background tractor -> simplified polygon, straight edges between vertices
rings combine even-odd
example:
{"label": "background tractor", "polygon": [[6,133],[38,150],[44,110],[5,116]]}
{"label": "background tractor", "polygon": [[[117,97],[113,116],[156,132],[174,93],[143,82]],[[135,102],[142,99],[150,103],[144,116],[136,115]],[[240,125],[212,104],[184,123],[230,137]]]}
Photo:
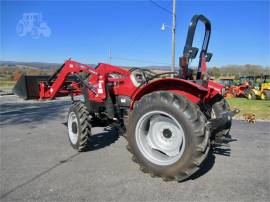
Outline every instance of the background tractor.
{"label": "background tractor", "polygon": [[[195,15],[191,20],[183,53],[180,59],[180,73],[168,72],[157,74],[147,69],[133,68],[128,70],[112,65],[101,63],[95,68],[68,59],[50,78],[23,76],[14,88],[14,92],[26,99],[34,98],[41,99],[52,99],[58,96],[70,94],[72,98],[72,105],[69,110],[67,121],[68,135],[71,146],[78,151],[86,151],[91,141],[91,128],[101,124],[111,125],[117,128],[119,132],[125,136],[128,142],[127,149],[131,152],[133,161],[139,164],[140,169],[154,177],[161,177],[164,181],[172,180],[181,181],[186,179],[199,170],[203,162],[207,157],[211,146],[220,146],[230,130],[232,117],[238,110],[230,111],[229,105],[223,97],[224,86],[207,79],[206,70],[206,64],[211,58],[212,54],[207,52],[211,31],[210,21],[202,15]],[[200,51],[198,68],[196,79],[192,79],[189,74],[189,62],[197,56],[199,49],[192,46],[197,22],[205,24],[205,33],[202,47]],[[160,78],[166,74],[168,78]]]}
{"label": "background tractor", "polygon": [[235,85],[234,79],[235,81],[235,77],[220,77],[218,81],[218,83],[222,84],[223,85],[224,85],[226,92],[224,96],[225,97],[229,98],[234,97],[235,97],[235,93],[234,93],[233,89]]}
{"label": "background tractor", "polygon": [[249,89],[249,90],[246,94],[247,99],[253,100],[257,99],[266,100],[270,100],[270,75],[261,75],[263,76],[259,76],[253,77],[253,87]]}
{"label": "background tractor", "polygon": [[218,82],[225,86],[225,88],[226,92],[224,96],[228,98],[235,97],[245,97],[246,95],[249,91],[251,87],[250,83],[248,81],[250,80],[246,80],[246,77],[240,77],[239,83],[235,81],[235,77],[221,77]]}
{"label": "background tractor", "polygon": [[235,97],[245,97],[245,96],[251,87],[250,83],[246,81],[244,81],[238,84],[239,85],[232,86],[232,91]]}

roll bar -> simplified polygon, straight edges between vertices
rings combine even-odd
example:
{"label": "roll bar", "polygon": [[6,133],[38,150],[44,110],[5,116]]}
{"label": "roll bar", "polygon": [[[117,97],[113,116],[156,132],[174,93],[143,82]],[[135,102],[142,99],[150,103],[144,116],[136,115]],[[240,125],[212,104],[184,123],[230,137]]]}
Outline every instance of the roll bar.
{"label": "roll bar", "polygon": [[[188,31],[186,41],[183,52],[183,57],[180,58],[180,67],[182,67],[181,74],[180,72],[180,77],[187,79],[187,75],[189,63],[190,59],[195,59],[199,50],[199,49],[195,47],[193,47],[193,42],[196,29],[198,22],[201,21],[205,26],[205,32],[202,47],[201,46],[199,61],[197,74],[196,78],[197,80],[202,78],[202,63],[209,62],[212,56],[212,54],[211,53],[207,53],[208,46],[211,33],[211,24],[210,22],[205,16],[201,15],[194,15],[191,20]],[[203,71],[207,71],[205,69],[205,67]]]}
{"label": "roll bar", "polygon": [[[200,57],[203,53],[206,55],[208,47],[210,37],[211,33],[211,24],[209,20],[203,15],[194,15],[192,18],[190,23],[186,41],[183,53],[184,56],[189,57],[191,56],[192,51],[194,51],[198,52],[197,48],[192,47],[193,42],[196,29],[198,21],[201,21],[205,26],[205,33],[203,43],[200,54]],[[193,50],[196,49],[197,49],[197,50]],[[196,58],[196,53],[195,56]]]}

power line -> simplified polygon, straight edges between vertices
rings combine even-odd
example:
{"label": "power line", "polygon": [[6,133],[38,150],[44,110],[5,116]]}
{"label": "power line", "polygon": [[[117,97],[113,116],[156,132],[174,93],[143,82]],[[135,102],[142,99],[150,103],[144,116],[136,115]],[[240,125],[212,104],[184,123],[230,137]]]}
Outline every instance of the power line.
{"label": "power line", "polygon": [[173,15],[172,11],[162,6],[156,2],[152,0],[149,0],[149,1],[161,9]]}
{"label": "power line", "polygon": [[[113,59],[127,61],[137,62],[144,63],[153,64],[166,65],[170,65],[169,63],[159,62],[142,60],[138,59],[134,59],[119,57],[114,57],[110,56],[111,59]],[[125,47],[129,47],[129,48],[145,34],[154,23],[155,22],[153,22],[149,24],[146,29],[145,29],[137,35],[138,36]],[[156,2],[152,0],[148,0],[156,6],[163,10],[164,11],[172,15],[174,15],[174,13],[170,10],[162,6]]]}
{"label": "power line", "polygon": [[136,42],[146,34],[149,30],[153,26],[154,22],[152,22],[148,24],[147,25],[134,39],[134,40],[127,44],[128,45],[124,48],[127,49],[133,46],[135,43]]}
{"label": "power line", "polygon": [[176,24],[176,0],[174,0],[172,1],[173,5],[173,10],[171,11],[152,0],[149,1],[154,4],[160,8],[161,9],[171,14],[173,18],[171,30],[172,32],[172,55],[171,70],[172,72],[175,71],[175,40]]}
{"label": "power line", "polygon": [[144,60],[136,59],[126,58],[120,57],[112,57],[112,59],[114,59],[126,61],[138,62],[152,64],[168,65],[171,65],[168,63],[159,62],[153,61]]}

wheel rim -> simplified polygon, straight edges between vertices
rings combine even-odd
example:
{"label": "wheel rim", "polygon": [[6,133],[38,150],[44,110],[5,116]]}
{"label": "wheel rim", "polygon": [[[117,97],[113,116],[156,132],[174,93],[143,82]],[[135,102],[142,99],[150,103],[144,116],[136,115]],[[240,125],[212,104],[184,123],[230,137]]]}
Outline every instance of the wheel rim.
{"label": "wheel rim", "polygon": [[72,111],[69,115],[68,120],[68,132],[70,140],[72,144],[76,144],[78,139],[78,121],[75,113],[73,112]]}
{"label": "wheel rim", "polygon": [[180,124],[176,120],[176,119],[169,114],[161,111],[151,111],[142,116],[139,120],[136,126],[135,133],[136,141],[139,149],[142,154],[146,159],[155,164],[160,165],[170,165],[174,163],[180,159],[183,154],[185,147],[185,136],[182,128]]}

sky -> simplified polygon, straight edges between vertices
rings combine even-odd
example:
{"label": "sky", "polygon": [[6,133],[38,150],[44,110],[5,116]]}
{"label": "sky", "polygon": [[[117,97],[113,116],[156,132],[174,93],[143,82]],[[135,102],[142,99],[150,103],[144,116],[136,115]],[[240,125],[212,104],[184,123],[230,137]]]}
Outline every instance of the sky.
{"label": "sky", "polygon": [[[171,27],[172,21],[172,15],[149,1],[1,1],[1,49],[0,60],[4,61],[45,62],[53,62],[60,63],[69,58],[85,63],[92,64],[102,62],[109,62],[109,53],[111,48],[111,64],[128,66],[171,65],[171,31],[169,27],[161,31],[162,22]],[[211,21],[212,31],[208,51],[214,54],[208,66],[223,66],[231,64],[241,65],[246,64],[256,64],[264,66],[270,66],[270,13],[270,2],[261,0],[255,1],[212,1],[182,1],[178,0],[176,10],[176,64],[178,64],[178,59],[182,54],[190,21],[194,14],[203,14]],[[194,46],[200,48],[204,31],[203,25],[199,23],[195,37]],[[27,15],[29,13],[36,13],[43,16],[39,21],[35,20],[32,24],[29,20],[23,20],[23,14]],[[172,1],[156,1],[161,7],[172,10]]]}

